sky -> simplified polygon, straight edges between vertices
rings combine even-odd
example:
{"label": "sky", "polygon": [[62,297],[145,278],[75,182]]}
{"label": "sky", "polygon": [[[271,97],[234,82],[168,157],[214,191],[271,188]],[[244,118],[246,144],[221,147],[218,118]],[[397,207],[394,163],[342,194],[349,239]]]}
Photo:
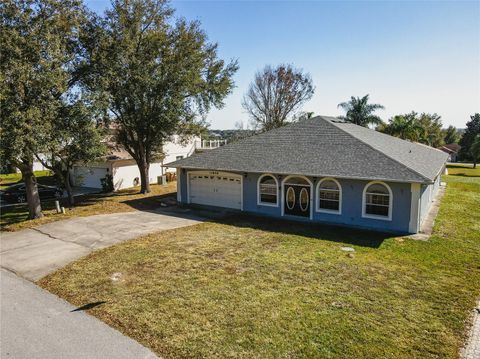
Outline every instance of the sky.
{"label": "sky", "polygon": [[[232,129],[238,123],[248,124],[249,119],[241,105],[242,99],[256,73],[266,65],[290,64],[310,74],[315,86],[315,95],[301,109],[320,115],[338,116],[344,113],[336,106],[354,96],[370,95],[371,102],[382,104],[386,109],[376,112],[384,121],[396,114],[411,112],[435,112],[442,116],[444,127],[451,125],[462,128],[474,113],[480,112],[480,1],[469,1],[173,1],[172,5],[176,10],[175,16],[182,16],[189,20],[199,20],[211,41],[219,44],[219,56],[226,60],[237,59],[240,67],[234,77],[235,87],[225,101],[225,107],[210,112],[207,118],[211,129]],[[85,0],[86,6],[100,14],[111,5],[109,0]]]}

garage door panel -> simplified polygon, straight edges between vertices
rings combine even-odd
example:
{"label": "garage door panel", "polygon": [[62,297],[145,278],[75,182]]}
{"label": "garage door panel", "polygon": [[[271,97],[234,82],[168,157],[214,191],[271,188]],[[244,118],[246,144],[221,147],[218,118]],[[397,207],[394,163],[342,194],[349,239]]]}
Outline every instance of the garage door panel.
{"label": "garage door panel", "polygon": [[237,209],[241,209],[242,205],[242,185],[241,176],[233,174],[223,173],[216,174],[194,173],[190,173],[189,194],[190,203],[202,204]]}

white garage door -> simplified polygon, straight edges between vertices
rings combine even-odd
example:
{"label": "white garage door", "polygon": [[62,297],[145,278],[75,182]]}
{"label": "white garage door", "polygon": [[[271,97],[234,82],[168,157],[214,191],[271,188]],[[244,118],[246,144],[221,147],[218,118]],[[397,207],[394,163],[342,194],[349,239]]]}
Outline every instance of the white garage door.
{"label": "white garage door", "polygon": [[242,209],[242,176],[229,173],[219,172],[191,172],[189,175],[189,202],[191,203],[208,205],[236,209]]}
{"label": "white garage door", "polygon": [[95,188],[102,188],[101,183],[101,179],[105,177],[108,173],[106,168],[92,167],[87,167],[79,166],[74,168],[74,182],[76,186],[88,187]]}

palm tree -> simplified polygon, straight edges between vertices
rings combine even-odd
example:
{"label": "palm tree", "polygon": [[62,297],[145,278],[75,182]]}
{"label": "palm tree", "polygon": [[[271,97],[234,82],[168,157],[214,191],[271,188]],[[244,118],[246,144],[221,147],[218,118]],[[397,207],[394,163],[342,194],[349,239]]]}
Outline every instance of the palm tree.
{"label": "palm tree", "polygon": [[384,126],[381,132],[387,133],[387,134],[407,140],[414,141],[418,141],[420,137],[420,134],[423,129],[421,125],[417,122],[417,115],[415,112],[411,112],[411,113],[403,115],[397,115],[390,119],[388,124]]}
{"label": "palm tree", "polygon": [[470,148],[470,152],[473,158],[473,168],[476,168],[476,164],[480,161],[480,134],[478,134],[475,138]]}
{"label": "palm tree", "polygon": [[350,101],[341,103],[337,107],[344,109],[347,115],[338,117],[344,120],[367,128],[369,124],[380,124],[383,122],[379,116],[372,114],[377,110],[384,109],[384,106],[377,104],[368,104],[369,95],[368,94],[361,98],[359,97],[351,97]]}

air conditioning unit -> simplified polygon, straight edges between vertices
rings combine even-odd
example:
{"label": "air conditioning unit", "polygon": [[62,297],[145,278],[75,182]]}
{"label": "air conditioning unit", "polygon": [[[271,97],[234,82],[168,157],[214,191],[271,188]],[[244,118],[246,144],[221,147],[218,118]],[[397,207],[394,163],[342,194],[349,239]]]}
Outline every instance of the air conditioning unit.
{"label": "air conditioning unit", "polygon": [[163,176],[157,176],[157,184],[162,185],[167,185],[167,180],[166,175],[161,175]]}

